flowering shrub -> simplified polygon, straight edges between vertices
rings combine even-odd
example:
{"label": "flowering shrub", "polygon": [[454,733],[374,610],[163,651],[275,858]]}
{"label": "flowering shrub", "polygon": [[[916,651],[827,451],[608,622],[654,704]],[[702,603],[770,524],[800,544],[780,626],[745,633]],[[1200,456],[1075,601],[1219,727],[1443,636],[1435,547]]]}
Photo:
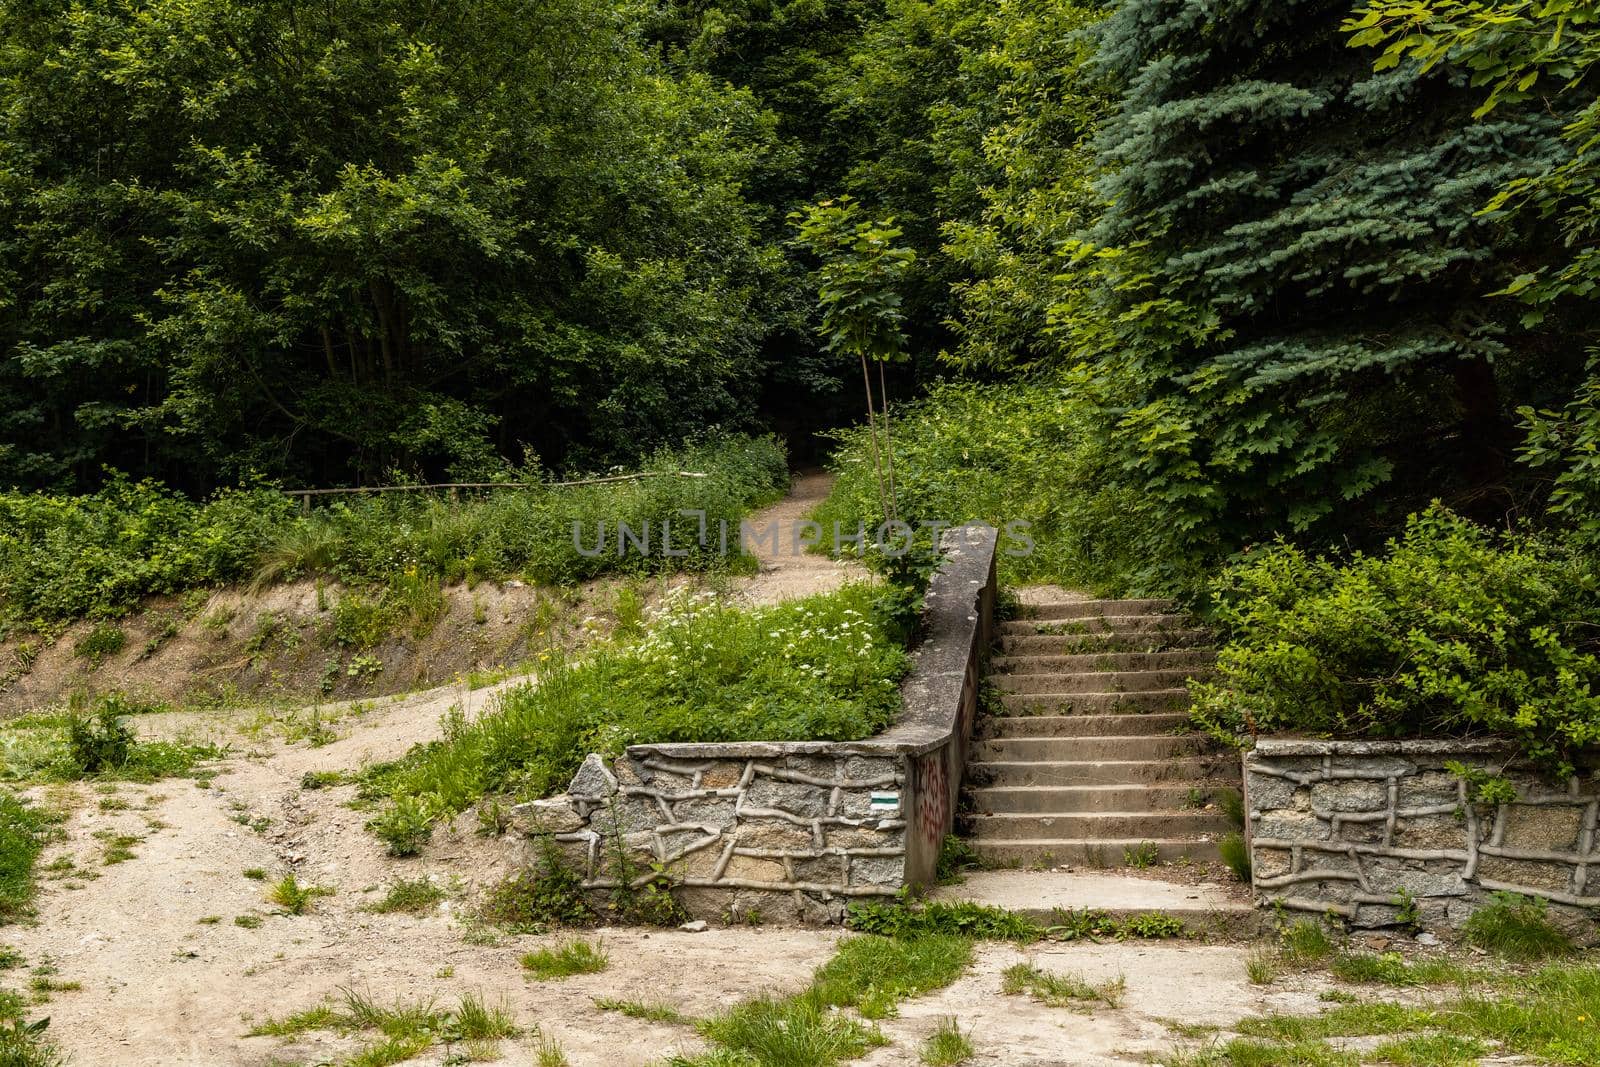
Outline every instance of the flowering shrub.
{"label": "flowering shrub", "polygon": [[1283,543],[1251,555],[1216,580],[1217,620],[1230,639],[1219,655],[1219,679],[1194,686],[1196,720],[1216,735],[1242,744],[1257,732],[1290,731],[1340,737],[1495,736],[1511,739],[1524,754],[1560,774],[1570,773],[1574,751],[1600,743],[1600,575],[1592,556],[1530,537],[1494,534],[1437,505],[1415,517],[1382,556],[1355,555],[1346,562],[1311,557]]}
{"label": "flowering shrub", "polygon": [[477,721],[447,721],[444,739],[415,749],[399,763],[378,770],[369,780],[369,791],[396,797],[435,796],[441,812],[462,811],[487,792],[510,792],[533,798],[562,789],[587,752],[618,754],[629,744],[649,742],[852,740],[870,736],[892,723],[899,706],[898,681],[908,665],[905,651],[888,637],[884,622],[874,613],[878,589],[858,583],[828,594],[756,609],[736,609],[709,593],[679,594],[652,613],[644,636],[632,644],[597,648],[578,661],[564,662],[552,655],[538,682],[511,689]]}

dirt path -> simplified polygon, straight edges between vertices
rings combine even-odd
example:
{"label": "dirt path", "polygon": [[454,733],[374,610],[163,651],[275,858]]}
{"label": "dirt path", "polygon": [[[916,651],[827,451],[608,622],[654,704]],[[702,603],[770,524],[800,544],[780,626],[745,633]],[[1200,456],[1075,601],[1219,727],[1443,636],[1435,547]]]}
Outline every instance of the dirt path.
{"label": "dirt path", "polygon": [[[760,564],[760,573],[742,581],[735,594],[744,603],[766,603],[829,591],[849,581],[867,577],[867,571],[857,563],[807,551],[801,539],[812,535],[804,526],[813,510],[825,499],[833,484],[834,475],[824,472],[803,472],[793,478],[789,495],[781,501],[757,514],[750,519],[752,549]],[[823,545],[831,545],[831,531],[822,531]]]}
{"label": "dirt path", "polygon": [[[257,713],[247,710],[150,716],[140,728],[168,735],[204,735],[234,746],[207,784],[175,778],[148,785],[35,788],[34,797],[69,810],[65,838],[45,853],[37,922],[0,931],[31,968],[54,968],[53,981],[79,984],[31,1010],[52,1017],[50,1032],[79,1065],[155,1067],[332,1063],[352,1055],[362,1040],[324,1032],[290,1039],[244,1036],[253,1022],[309,1008],[349,987],[388,1003],[434,1001],[444,1009],[467,993],[505,1002],[528,1034],[503,1044],[508,1063],[531,1063],[535,1026],[562,1044],[574,1067],[644,1067],[700,1046],[692,1029],[602,1014],[592,1003],[597,995],[664,1003],[688,1015],[704,1015],[751,995],[799,989],[832,951],[839,932],[737,928],[691,933],[629,929],[601,931],[613,965],[603,973],[545,984],[526,978],[519,957],[556,937],[496,937],[470,919],[476,898],[517,866],[521,854],[513,841],[480,837],[467,822],[439,829],[421,857],[394,860],[364,827],[368,813],[351,809],[355,787],[303,788],[307,772],[350,769],[394,757],[439,734],[439,718],[456,705],[474,714],[514,679],[476,692],[458,684],[398,698],[324,707],[324,744],[285,740],[280,729],[241,733]],[[871,1067],[916,1062],[916,1047],[942,1016],[954,1015],[973,1031],[983,1065],[1135,1063],[1142,1051],[1171,1047],[1161,1017],[1220,1023],[1266,1007],[1313,1006],[1315,989],[1265,993],[1244,979],[1245,948],[1128,944],[1041,948],[1028,953],[1041,966],[1128,977],[1127,1005],[1084,1015],[1000,995],[1000,971],[1021,957],[1013,947],[982,947],[973,970],[946,991],[908,1003],[883,1027],[894,1042],[865,1061]],[[758,603],[830,588],[860,573],[855,566],[789,551],[782,540],[757,575],[734,583],[737,596]],[[423,877],[446,889],[447,899],[421,916],[373,913],[371,907],[394,881]],[[333,891],[304,916],[288,916],[264,900],[268,884],[285,873]],[[793,494],[757,519],[788,531],[827,491],[826,475],[797,478]],[[441,1064],[449,1051],[438,1046],[409,1064]],[[2,982],[9,989],[26,984],[27,972],[15,971]],[[132,858],[106,863],[114,846],[132,851]]]}

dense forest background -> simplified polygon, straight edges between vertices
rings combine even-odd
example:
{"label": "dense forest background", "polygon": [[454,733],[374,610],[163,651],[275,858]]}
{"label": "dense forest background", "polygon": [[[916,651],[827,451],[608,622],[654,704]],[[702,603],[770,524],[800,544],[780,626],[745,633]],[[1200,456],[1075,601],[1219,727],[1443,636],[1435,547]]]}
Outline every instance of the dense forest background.
{"label": "dense forest background", "polygon": [[[858,417],[861,374],[847,352],[819,338],[817,247],[798,241],[793,214],[847,195],[896,242],[904,265],[892,293],[905,359],[889,372],[896,401],[934,392],[901,436],[913,452],[953,420],[1025,493],[1028,516],[1070,530],[1083,549],[1076,571],[1150,587],[1274,534],[1321,546],[1373,544],[1435,498],[1479,522],[1596,529],[1595,236],[1593,1],[1119,0],[431,0],[264,0],[0,0],[0,483],[21,490],[90,493],[119,475],[154,479],[196,497],[248,481],[331,486],[403,477],[475,479],[626,464],[709,432],[782,431],[805,452],[814,434]],[[954,504],[907,466],[911,513]],[[974,460],[966,446],[935,453],[951,472]]]}

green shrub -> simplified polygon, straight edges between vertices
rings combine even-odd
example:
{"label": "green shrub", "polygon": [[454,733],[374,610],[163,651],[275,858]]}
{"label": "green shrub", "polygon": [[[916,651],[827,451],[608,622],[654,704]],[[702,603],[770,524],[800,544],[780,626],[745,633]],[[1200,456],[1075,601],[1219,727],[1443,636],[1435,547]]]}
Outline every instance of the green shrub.
{"label": "green shrub", "polygon": [[[646,472],[698,471],[702,478],[667,476],[583,486],[491,491],[457,501],[424,492],[399,492],[341,499],[308,515],[298,514],[293,500],[267,486],[225,491],[198,503],[151,481],[133,482],[118,474],[98,493],[75,497],[0,492],[0,622],[50,623],[85,616],[117,616],[145,596],[253,578],[259,584],[324,573],[360,589],[370,609],[343,620],[339,640],[365,649],[402,621],[424,633],[442,608],[438,583],[515,573],[556,585],[611,574],[723,568],[718,522],[737,523],[750,509],[781,494],[788,481],[783,447],[770,437],[723,437],[652,455],[640,468]],[[650,556],[617,554],[616,523],[653,531]],[[585,548],[592,548],[600,521],[607,525],[607,552],[585,557],[574,544],[573,523],[581,522]],[[659,532],[664,521],[673,522],[673,549],[688,548],[684,558],[661,555]],[[702,546],[697,523],[679,514],[681,509],[704,510],[710,536]],[[516,479],[543,480],[546,472],[530,469]]]}
{"label": "green shrub", "polygon": [[418,854],[431,837],[433,822],[440,810],[435,797],[428,795],[419,796],[401,795],[394,798],[385,810],[367,823],[367,828],[387,844],[389,853],[397,857],[406,857]]}
{"label": "green shrub", "polygon": [[98,702],[91,712],[85,713],[75,707],[68,720],[68,749],[71,761],[79,774],[93,774],[121,769],[129,762],[136,745],[134,730],[123,721],[121,703],[115,698],[107,698]]}
{"label": "green shrub", "polygon": [[1193,686],[1195,720],[1216,736],[1241,744],[1259,732],[1289,731],[1346,737],[1390,738],[1423,735],[1505,737],[1556,775],[1570,774],[1572,753],[1600,739],[1600,636],[1588,621],[1600,614],[1600,574],[1593,560],[1530,537],[1492,534],[1437,505],[1414,518],[1382,556],[1355,555],[1345,561],[1311,557],[1284,543],[1250,554],[1215,582],[1216,618],[1229,639],[1219,656],[1217,680]]}
{"label": "green shrub", "polygon": [[619,754],[626,745],[648,742],[767,740],[853,740],[869,736],[891,723],[899,709],[898,681],[908,662],[903,650],[888,640],[873,611],[877,588],[859,583],[832,593],[754,609],[738,609],[707,594],[683,595],[661,607],[640,641],[590,650],[581,661],[549,663],[538,683],[509,689],[481,718],[449,726],[443,739],[417,748],[397,763],[370,774],[368,793],[401,797],[436,796],[436,814],[462,812],[488,791],[538,797],[562,788],[587,752]]}
{"label": "green shrub", "polygon": [[117,614],[144,596],[233,581],[249,573],[261,550],[293,513],[292,501],[267,487],[224,491],[199,504],[150,481],[135,483],[118,474],[98,493],[74,497],[0,492],[0,619],[55,621],[95,614]]}
{"label": "green shrub", "polygon": [[[1093,412],[1070,382],[1046,380],[1007,384],[943,383],[934,386],[925,398],[893,407],[895,470],[901,517],[913,523],[935,520],[953,524],[981,520],[1002,529],[1000,572],[1006,582],[1051,581],[1112,593],[1161,591],[1195,580],[1181,560],[1171,552],[1153,551],[1143,542],[1170,527],[1151,501],[1107,476],[1108,455]],[[816,515],[828,543],[836,524],[843,534],[877,529],[883,521],[865,426],[838,432],[839,447],[832,462],[839,478]],[[1032,552],[1024,556],[1004,553],[1024,546],[1006,537],[1002,528],[1014,519],[1031,523]]]}
{"label": "green shrub", "polygon": [[511,876],[490,891],[482,910],[482,918],[512,932],[541,932],[551,926],[590,926],[598,920],[585,898],[581,877],[566,863],[550,837],[542,837],[538,843],[539,855],[536,867],[528,867]]}

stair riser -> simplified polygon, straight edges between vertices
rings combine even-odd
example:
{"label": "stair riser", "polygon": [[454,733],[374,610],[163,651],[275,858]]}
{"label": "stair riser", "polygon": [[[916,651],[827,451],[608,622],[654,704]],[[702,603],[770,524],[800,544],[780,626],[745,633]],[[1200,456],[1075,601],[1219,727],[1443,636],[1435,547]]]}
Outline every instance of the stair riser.
{"label": "stair riser", "polygon": [[1095,600],[1073,601],[1050,604],[1024,604],[1019,606],[1017,617],[1027,619],[1069,619],[1147,614],[1169,614],[1174,612],[1176,606],[1173,601],[1162,599],[1130,599],[1126,600]]}
{"label": "stair riser", "polygon": [[1191,786],[1068,787],[1042,788],[988,787],[968,789],[965,795],[973,810],[981,814],[1019,814],[1028,813],[1061,814],[1103,812],[1181,811],[1197,798],[1190,789],[1199,789],[1198,796],[1211,797],[1226,785],[1207,789],[1203,782]]}
{"label": "stair riser", "polygon": [[1074,619],[1020,619],[1004,620],[998,624],[998,632],[1003,635],[1080,636],[1098,634],[1120,634],[1193,629],[1190,620],[1185,616],[1173,614],[1129,614],[1131,615],[1093,616]]}
{"label": "stair riser", "polygon": [[997,673],[1030,674],[1188,670],[1211,668],[1217,659],[1213,653],[1192,651],[1163,651],[1159,652],[1084,653],[1055,655],[1028,655],[995,657],[990,663],[990,670]]}
{"label": "stair riser", "polygon": [[1204,649],[1214,638],[1208,631],[1193,629],[1177,630],[1073,635],[1042,634],[1034,631],[1001,637],[1000,649],[1003,655],[1054,655],[1123,652],[1157,652],[1167,650],[1181,650]]}
{"label": "stair riser", "polygon": [[1203,668],[1190,669],[1129,671],[1095,671],[1072,673],[1003,674],[992,675],[991,680],[1004,693],[1044,693],[1055,694],[1093,692],[1145,692],[1181,688],[1192,678],[1204,678],[1209,672]]}
{"label": "stair riser", "polygon": [[1017,814],[973,817],[970,824],[970,838],[977,842],[1013,840],[1076,839],[1095,840],[1129,838],[1176,839],[1220,836],[1230,829],[1225,819],[1215,814],[1164,813],[1160,814],[1117,813],[1039,814]]}
{"label": "stair riser", "polygon": [[1186,689],[1174,689],[1160,692],[1134,693],[1112,693],[1002,694],[1001,702],[1007,716],[1129,714],[1184,711],[1190,706],[1191,699]]}
{"label": "stair riser", "polygon": [[1177,712],[1152,714],[1119,714],[1064,716],[994,716],[980,720],[979,729],[983,738],[1123,736],[1168,734],[1186,727],[1189,721],[1187,714]]}
{"label": "stair riser", "polygon": [[1017,762],[994,761],[974,762],[968,766],[974,787],[993,786],[1035,786],[1126,785],[1155,784],[1173,786],[1210,778],[1234,779],[1240,774],[1238,758],[1229,759],[1219,758],[1126,762]]}
{"label": "stair riser", "polygon": [[[1145,843],[1141,840],[1073,841],[980,841],[974,842],[977,854],[984,863],[999,867],[1013,866],[1017,867],[1069,865],[1083,867],[1114,869],[1126,866],[1125,849],[1138,849]],[[1159,862],[1172,862],[1186,857],[1198,861],[1214,861],[1220,858],[1215,842],[1195,841],[1155,841]]]}
{"label": "stair riser", "polygon": [[1094,737],[1028,737],[982,740],[973,749],[972,758],[984,762],[1065,762],[1167,760],[1199,755],[1214,749],[1215,743],[1205,735],[1159,736],[1151,737],[1130,736]]}

